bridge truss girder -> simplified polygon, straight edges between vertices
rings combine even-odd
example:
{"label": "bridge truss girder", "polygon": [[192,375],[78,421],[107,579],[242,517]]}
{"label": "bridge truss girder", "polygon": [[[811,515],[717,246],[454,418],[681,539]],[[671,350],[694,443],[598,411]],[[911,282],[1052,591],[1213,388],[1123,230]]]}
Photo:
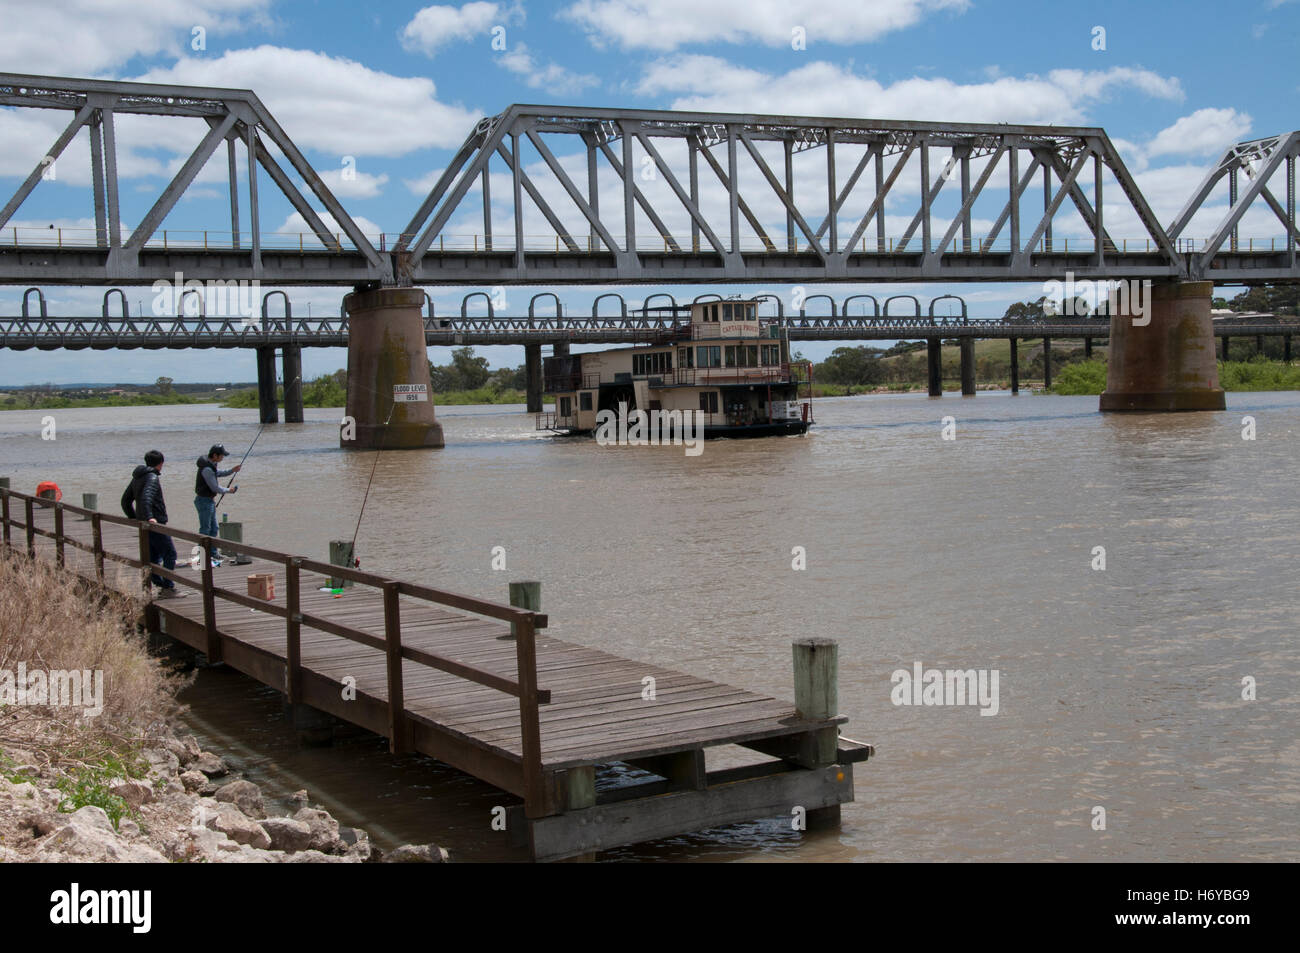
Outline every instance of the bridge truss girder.
{"label": "bridge truss girder", "polygon": [[[0,266],[15,266],[24,280],[86,284],[145,283],[183,270],[188,277],[233,280],[279,279],[282,273],[333,283],[383,279],[391,275],[389,259],[376,250],[260,100],[252,91],[48,77],[0,73],[0,106],[68,110],[74,116],[30,174],[0,208],[1,230],[40,183],[47,169],[84,128],[89,132],[96,244],[89,248],[8,251]],[[124,114],[205,119],[209,129],[138,224],[125,236],[120,212],[115,117]],[[231,215],[230,247],[224,250],[182,251],[146,245],[222,143],[226,144]],[[260,167],[320,240],[323,250],[291,255],[263,250],[258,191]],[[266,145],[273,144],[353,245],[347,249],[327,226]],[[244,250],[239,211],[238,147],[242,147],[247,168],[248,247]]]}

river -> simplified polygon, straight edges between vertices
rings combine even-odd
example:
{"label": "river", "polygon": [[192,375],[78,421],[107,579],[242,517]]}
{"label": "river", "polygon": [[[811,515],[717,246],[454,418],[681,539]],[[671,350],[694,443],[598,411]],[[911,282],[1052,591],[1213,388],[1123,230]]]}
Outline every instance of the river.
{"label": "river", "polygon": [[[841,830],[800,836],[782,818],[606,853],[606,860],[977,860],[1176,861],[1296,860],[1300,855],[1300,664],[1295,567],[1300,556],[1300,394],[1230,393],[1227,413],[1145,416],[1099,415],[1096,398],[990,393],[973,397],[873,396],[816,401],[817,426],[805,437],[709,442],[695,458],[678,448],[600,447],[593,440],[539,434],[521,407],[440,407],[446,449],[382,453],[357,543],[364,569],[503,600],[508,579],[540,578],[553,636],[786,698],[791,696],[790,640],[810,634],[838,639],[844,734],[877,745],[876,757],[856,769],[856,802],[845,806]],[[203,670],[186,696],[194,729],[256,777],[311,796],[384,844],[437,841],[461,860],[520,859],[486,824],[497,791],[421,757],[389,758],[383,740],[350,732],[329,749],[298,749],[276,693],[223,668]],[[23,492],[54,478],[72,503],[91,490],[110,511],[143,451],[157,447],[167,456],[163,479],[174,524],[194,530],[193,459],[217,441],[240,454],[257,432],[256,411],[188,405],[0,414],[0,470]],[[241,492],[223,506],[253,544],[325,557],[330,539],[351,537],[375,455],[338,450],[338,411],[307,410],[307,423],[269,425],[241,474]],[[892,673],[922,667],[998,671],[997,714],[971,706],[894,705]],[[792,570],[793,548],[804,547],[807,569]],[[956,439],[942,439],[942,416],[952,415]],[[491,568],[496,546],[505,548],[506,572]],[[1242,439],[1245,416],[1255,418],[1256,439]],[[54,417],[54,440],[41,439],[45,416]],[[1242,698],[1249,677],[1258,698]]]}

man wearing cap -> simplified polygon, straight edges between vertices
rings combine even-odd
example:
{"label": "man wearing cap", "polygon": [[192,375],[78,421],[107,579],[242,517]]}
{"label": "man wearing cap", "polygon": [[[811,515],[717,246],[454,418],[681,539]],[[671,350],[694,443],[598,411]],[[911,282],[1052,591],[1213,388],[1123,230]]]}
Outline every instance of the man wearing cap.
{"label": "man wearing cap", "polygon": [[[211,447],[206,457],[201,457],[196,460],[197,471],[195,486],[195,506],[199,516],[199,534],[217,538],[218,531],[215,513],[216,505],[216,498],[229,492],[237,492],[237,487],[226,488],[219,485],[218,479],[238,472],[241,468],[240,464],[228,470],[219,470],[218,465],[229,454],[223,445],[218,444]],[[214,564],[220,554],[215,548],[213,552]]]}

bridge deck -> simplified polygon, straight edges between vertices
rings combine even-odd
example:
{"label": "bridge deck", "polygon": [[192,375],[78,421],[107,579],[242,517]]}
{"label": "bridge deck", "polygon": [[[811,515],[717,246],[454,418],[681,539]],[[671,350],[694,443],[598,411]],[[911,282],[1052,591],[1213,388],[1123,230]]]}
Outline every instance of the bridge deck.
{"label": "bridge deck", "polygon": [[[810,740],[842,723],[844,718],[804,719],[790,702],[538,634],[535,638],[535,682],[542,695],[537,711],[540,788],[529,789],[527,747],[519,697],[428,664],[431,657],[511,685],[527,685],[519,670],[519,649],[507,623],[400,595],[400,681],[394,686],[386,631],[385,591],[357,585],[335,596],[322,573],[300,572],[298,692],[290,687],[290,640],[286,638],[287,570],[271,559],[259,558],[241,567],[230,561],[210,572],[216,599],[191,589],[187,597],[153,602],[149,610],[161,631],[271,686],[297,695],[300,702],[389,737],[397,750],[418,750],[525,798],[528,818],[515,814],[532,831],[534,856],[552,858],[649,838],[634,832],[642,826],[652,837],[789,811],[791,802],[816,810],[852,799],[851,761],[868,756],[870,748],[846,741],[832,776],[808,768],[806,752]],[[634,840],[620,840],[609,817],[596,833],[556,823],[587,812],[565,813],[574,806],[602,810],[593,790],[589,805],[574,804],[571,792],[584,770],[616,763],[635,764],[664,777],[638,800],[669,810],[670,819],[628,826]],[[802,785],[798,801],[788,791],[740,798],[745,807],[733,805],[745,772],[704,772],[704,748],[735,743],[787,759],[757,773],[765,784],[784,778],[790,792]],[[98,517],[107,584],[129,593],[140,593],[139,525],[106,515]],[[85,511],[63,505],[63,565],[84,578],[96,579],[93,524],[74,515]],[[39,557],[57,559],[55,507],[33,506],[33,548]],[[276,594],[264,611],[221,593],[244,593],[249,572],[274,573]],[[26,545],[25,497],[15,493],[7,495],[6,537],[16,550]],[[675,791],[712,796],[684,814],[680,805],[668,805],[661,795]],[[176,581],[202,587],[205,574],[182,561],[176,568]],[[340,626],[365,634],[367,645],[319,627]],[[613,806],[626,813],[633,802],[624,791]],[[222,548],[277,555],[222,540]],[[395,721],[390,699],[395,686],[402,713]],[[654,679],[654,699],[643,697],[647,676]],[[175,539],[182,556],[191,549],[186,539]],[[206,627],[209,603],[214,631]],[[549,820],[553,829],[537,832]]]}

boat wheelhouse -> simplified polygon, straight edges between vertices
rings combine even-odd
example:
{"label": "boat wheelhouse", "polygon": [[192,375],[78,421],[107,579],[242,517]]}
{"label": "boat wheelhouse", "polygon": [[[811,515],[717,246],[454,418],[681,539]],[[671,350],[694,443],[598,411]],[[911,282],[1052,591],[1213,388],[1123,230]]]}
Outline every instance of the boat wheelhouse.
{"label": "boat wheelhouse", "polygon": [[689,321],[676,324],[652,344],[546,358],[543,366],[544,391],[555,402],[555,411],[538,414],[537,429],[573,434],[595,431],[601,411],[657,411],[670,418],[689,411],[698,413],[705,438],[803,434],[813,422],[811,402],[812,363],[790,360],[789,343],[778,322],[759,317],[757,300],[706,300],[689,305]]}

